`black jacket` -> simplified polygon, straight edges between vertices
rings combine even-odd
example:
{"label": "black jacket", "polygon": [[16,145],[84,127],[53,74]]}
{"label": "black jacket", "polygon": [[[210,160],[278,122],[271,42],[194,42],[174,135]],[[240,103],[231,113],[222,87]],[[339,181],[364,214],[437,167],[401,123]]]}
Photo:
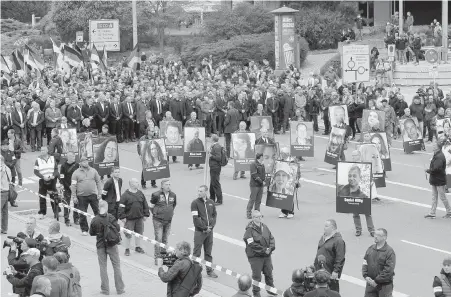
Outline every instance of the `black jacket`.
{"label": "black jacket", "polygon": [[445,295],[444,291],[443,293],[443,287],[447,284],[443,284],[443,278],[445,278],[449,281],[447,283],[451,284],[451,273],[445,273],[444,269],[442,268],[440,272],[440,276],[436,276],[434,277],[433,286],[435,297],[447,297],[450,295]]}
{"label": "black jacket", "polygon": [[[109,204],[118,202],[116,201],[116,188],[114,182],[113,177],[111,177],[105,182],[102,193],[102,199],[108,202]],[[119,192],[120,190],[119,196],[121,196],[122,182],[123,184],[122,178],[119,178],[118,180]]]}
{"label": "black jacket", "polygon": [[[265,224],[261,223],[261,227],[257,226],[254,222],[250,221],[246,227],[245,232],[243,239],[246,245],[246,254],[248,258],[257,257],[269,257],[275,249],[275,241],[270,230]],[[271,253],[267,254],[266,251],[269,247]]]}
{"label": "black jacket", "polygon": [[125,219],[132,220],[150,216],[150,212],[148,204],[145,197],[143,193],[139,190],[135,193],[133,193],[128,190],[126,190],[121,196],[119,207],[119,219]]}
{"label": "black jacket", "polygon": [[306,290],[303,283],[296,283],[294,282],[291,286],[291,287],[286,290],[285,291],[283,297],[301,297],[305,295],[306,294]]}
{"label": "black jacket", "polygon": [[72,174],[73,174],[75,170],[79,168],[79,163],[73,162],[75,163],[70,164],[66,162],[65,162],[61,165],[60,172],[59,181],[63,186],[65,191],[71,191],[70,186],[71,186],[71,182]]}
{"label": "black jacket", "polygon": [[42,264],[40,262],[36,264],[32,266],[31,265],[29,272],[25,275],[19,274],[15,276],[11,275],[9,275],[6,277],[8,281],[12,284],[14,288],[24,288],[24,296],[30,296],[30,293],[33,281],[36,276],[43,275],[44,273]]}
{"label": "black jacket", "polygon": [[92,220],[90,225],[89,234],[92,236],[96,236],[96,241],[97,239],[96,245],[97,249],[104,248],[106,248],[105,240],[105,236],[104,232],[106,223],[106,217],[108,217],[108,221],[115,226],[118,232],[120,232],[120,227],[118,223],[116,218],[112,215],[107,213],[103,215],[99,214],[94,218]]}
{"label": "black jacket", "polygon": [[340,278],[345,262],[346,245],[341,235],[338,231],[332,237],[325,241],[324,240],[324,236],[322,236],[319,242],[316,256],[314,262],[315,270],[318,270],[322,268],[318,260],[318,256],[321,255],[325,256],[326,260],[324,267],[329,273],[336,272]]}
{"label": "black jacket", "polygon": [[374,244],[368,248],[365,254],[363,263],[362,268],[362,272],[363,278],[369,277],[374,280],[378,284],[388,284],[393,282],[394,272],[395,267],[396,263],[396,256],[394,250],[386,243],[381,249],[377,249],[376,244]]}
{"label": "black jacket", "polygon": [[209,227],[214,228],[216,223],[217,214],[214,202],[210,199],[204,200],[200,198],[196,198],[198,199],[193,200],[191,204],[191,212],[193,217],[193,221],[196,231],[202,231],[200,232],[206,231]]}
{"label": "black jacket", "polygon": [[171,222],[174,214],[174,210],[176,206],[177,199],[175,193],[169,190],[168,197],[168,203],[163,191],[161,190],[153,193],[152,194],[150,202],[152,207],[151,206],[151,211],[153,215],[153,219],[164,222]]}
{"label": "black jacket", "polygon": [[265,181],[266,177],[265,168],[263,164],[260,164],[256,159],[254,162],[250,164],[250,172],[251,176],[250,181],[250,187],[263,187],[263,182]]}
{"label": "black jacket", "polygon": [[63,151],[63,144],[61,139],[59,136],[55,136],[50,140],[49,147],[48,152],[49,150],[49,155],[54,156],[56,162],[59,163],[60,163],[61,159],[61,155]]}
{"label": "black jacket", "polygon": [[440,150],[439,152],[435,153],[434,154],[430,163],[430,167],[427,171],[430,175],[429,179],[429,183],[434,186],[442,186],[446,185],[446,160],[444,155],[442,151]]}
{"label": "black jacket", "polygon": [[[194,265],[189,258],[182,258],[177,260],[171,268],[170,267],[166,273],[161,267],[158,272],[158,275],[163,282],[168,283],[167,288],[167,297],[185,297],[185,295],[182,296],[178,289],[180,289],[180,285],[183,281],[185,277],[188,277],[188,273],[192,265]],[[196,281],[196,289],[191,293],[198,294],[201,289],[202,285],[202,275],[200,274]]]}
{"label": "black jacket", "polygon": [[210,168],[213,169],[221,168],[220,161],[221,163],[222,146],[218,143],[214,143],[211,148],[210,152],[209,163]]}

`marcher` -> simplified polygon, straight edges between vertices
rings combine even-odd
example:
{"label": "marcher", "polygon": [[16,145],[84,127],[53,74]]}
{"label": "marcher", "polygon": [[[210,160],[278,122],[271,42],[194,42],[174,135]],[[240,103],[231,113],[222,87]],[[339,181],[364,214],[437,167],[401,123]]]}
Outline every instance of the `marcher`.
{"label": "marcher", "polygon": [[111,171],[111,177],[105,182],[102,193],[102,199],[108,202],[108,213],[112,215],[117,219],[119,218],[118,212],[119,208],[119,204],[122,193],[122,184],[123,182],[120,176],[120,167],[113,167]]}
{"label": "marcher", "polygon": [[41,149],[41,154],[36,160],[34,168],[34,173],[39,179],[39,210],[38,214],[40,219],[42,219],[46,216],[47,210],[47,201],[44,197],[48,194],[50,195],[51,203],[54,215],[58,215],[59,209],[58,205],[53,202],[58,195],[56,187],[57,179],[59,176],[58,169],[58,165],[54,157],[50,155],[47,146],[43,146]]}
{"label": "marcher", "polygon": [[252,219],[251,214],[254,209],[259,211],[263,193],[263,189],[266,184],[265,180],[266,178],[265,168],[263,164],[263,153],[256,153],[256,160],[251,164],[250,168],[250,172],[251,176],[249,185],[250,187],[250,196],[246,211],[246,215],[248,219]]}
{"label": "marcher", "polygon": [[11,170],[5,165],[4,158],[3,156],[0,156],[1,162],[0,161],[1,171],[1,226],[1,234],[7,234],[8,228],[8,212],[9,192],[9,187],[11,180]]}
{"label": "marcher", "polygon": [[[300,181],[301,175],[300,168],[295,157],[291,156],[289,148],[284,146],[280,150],[280,160],[286,162],[288,162],[292,164],[296,164],[297,168],[296,176],[294,177],[295,183],[295,195],[294,199],[297,199],[297,193],[298,189],[300,186]],[[279,218],[285,218],[290,219],[294,217],[294,201],[291,209],[282,209],[280,215],[279,213]]]}
{"label": "marcher", "polygon": [[[75,162],[75,154],[69,151],[66,155],[66,161],[61,165],[60,172],[59,181],[63,188],[63,203],[69,206],[71,202],[71,186],[72,176],[75,171],[79,168],[79,164]],[[70,219],[69,220],[70,209],[64,206],[64,217],[66,226],[71,226]],[[79,213],[73,210],[73,220],[75,225],[79,225]],[[76,205],[74,202],[74,207],[78,209],[78,202]]]}
{"label": "marcher", "polygon": [[[190,115],[190,119],[186,121],[185,126],[186,127],[200,127],[202,126],[200,122],[196,117],[197,117],[196,112],[192,111]],[[191,170],[193,165],[194,164],[188,164],[188,168]],[[200,169],[200,164],[195,164],[196,169]]]}
{"label": "marcher", "polygon": [[62,160],[61,161],[63,150],[63,143],[59,135],[58,130],[57,128],[52,128],[51,131],[51,137],[49,145],[48,144],[49,155],[54,157],[56,162],[60,165]]}
{"label": "marcher", "polygon": [[44,277],[50,280],[51,286],[51,292],[47,295],[50,297],[70,297],[68,290],[69,284],[67,280],[62,276],[56,272],[59,263],[57,259],[52,256],[50,256],[43,258],[42,263],[44,275],[40,276],[36,276],[33,280],[31,289],[30,294],[36,293],[37,285],[40,278]]}
{"label": "marcher", "polygon": [[220,180],[221,169],[221,159],[223,147],[219,143],[219,137],[214,134],[211,136],[212,144],[208,156],[209,156],[210,178],[210,199],[214,201],[216,205],[223,205],[223,198]]}
{"label": "marcher", "polygon": [[450,297],[451,295],[451,257],[448,257],[443,260],[442,265],[443,265],[439,276],[435,276],[434,278],[433,285],[433,290],[435,297]]}
{"label": "marcher", "polygon": [[[124,192],[121,196],[118,215],[120,220],[124,223],[124,228],[142,235],[144,231],[144,222],[150,215],[149,207],[146,199],[143,193],[138,189],[139,183],[136,178],[132,178],[129,182],[130,188]],[[125,255],[130,256],[130,244],[132,235],[128,233],[125,233]],[[135,251],[142,254],[145,253],[141,246],[141,239],[135,236]]]}
{"label": "marcher", "polygon": [[[204,247],[204,259],[211,263],[213,260],[212,256],[213,240],[213,229],[216,224],[217,214],[214,201],[213,201],[207,197],[208,188],[205,184],[198,188],[198,198],[192,201],[191,206],[191,212],[193,217],[193,221],[195,229],[194,238],[194,245],[193,256],[200,258],[202,246]],[[215,278],[218,277],[211,267],[207,266],[206,268],[208,277]]]}
{"label": "marcher", "polygon": [[394,251],[387,243],[387,229],[380,228],[375,231],[375,244],[369,247],[365,253],[362,268],[362,274],[367,283],[365,291],[365,297],[391,297],[393,292],[393,278],[395,274],[394,272],[396,264],[396,256]]}
{"label": "marcher", "polygon": [[15,130],[11,129],[9,130],[8,131],[8,147],[9,151],[13,152],[15,160],[13,168],[16,172],[18,177],[18,185],[21,186],[23,181],[21,165],[21,157],[22,153],[24,150],[24,144],[20,138],[16,137]]}
{"label": "marcher", "polygon": [[[155,238],[156,242],[167,244],[168,238],[170,234],[171,229],[171,225],[172,219],[174,215],[174,211],[177,204],[177,197],[175,193],[171,191],[171,184],[169,179],[163,179],[161,182],[161,190],[153,193],[152,194],[150,202],[150,210],[153,216],[153,222]],[[161,253],[165,250],[157,245],[153,248],[155,249],[154,253],[155,265],[157,265],[157,259],[161,257]]]}
{"label": "marcher", "polygon": [[[147,134],[141,137],[137,143],[137,151],[139,156],[141,156],[141,148],[142,142],[149,140],[155,139],[159,138],[159,131],[158,127],[154,127],[150,126],[146,129]],[[146,182],[144,179],[144,168],[141,173],[141,187],[146,190]],[[156,189],[156,180],[151,180],[151,186]]]}
{"label": "marcher", "polygon": [[237,109],[235,109],[233,101],[229,101],[228,104],[228,109],[225,116],[224,123],[224,127],[225,145],[227,157],[230,158],[231,156],[230,150],[231,144],[231,133],[232,133],[238,129],[239,121],[239,113]]}
{"label": "marcher", "polygon": [[[262,222],[263,215],[257,210],[252,211],[252,221],[248,223],[243,239],[246,245],[246,254],[252,270],[252,279],[260,282],[262,272],[265,277],[265,284],[271,287],[274,287],[273,274],[272,275],[273,268],[271,256],[272,252],[275,250],[275,240],[268,227],[264,224]],[[253,290],[253,297],[260,297],[260,288],[254,285]],[[271,295],[276,295],[278,294],[267,291]]]}

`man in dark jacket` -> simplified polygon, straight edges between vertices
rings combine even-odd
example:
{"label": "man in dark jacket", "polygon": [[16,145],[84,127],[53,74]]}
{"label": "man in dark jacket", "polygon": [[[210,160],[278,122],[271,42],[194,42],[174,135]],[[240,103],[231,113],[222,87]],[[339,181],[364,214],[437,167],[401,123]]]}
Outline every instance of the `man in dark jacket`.
{"label": "man in dark jacket", "polygon": [[[139,181],[135,178],[132,178],[129,183],[130,189],[127,190],[122,194],[119,206],[119,218],[124,224],[124,228],[142,235],[144,231],[144,222],[150,215],[150,211],[144,194],[138,189],[139,185]],[[125,233],[125,255],[129,257],[130,253],[129,247],[132,235],[128,233]],[[139,237],[135,237],[135,251],[139,253],[145,253],[141,246],[141,240]]]}
{"label": "man in dark jacket", "polygon": [[[161,243],[167,244],[168,237],[170,233],[171,228],[171,224],[177,202],[177,198],[175,193],[170,190],[171,186],[169,179],[163,179],[161,182],[161,190],[153,193],[152,194],[150,202],[150,210],[153,216],[153,223],[155,236],[155,240]],[[155,265],[157,265],[157,259],[161,257],[161,248],[156,244],[154,248],[154,253]]]}
{"label": "man in dark jacket", "polygon": [[271,116],[274,130],[275,132],[278,131],[279,117],[278,118],[279,103],[279,99],[273,95],[269,98],[267,98],[266,105],[266,110],[267,114]]}
{"label": "man in dark jacket", "polygon": [[105,295],[109,295],[109,285],[107,269],[107,255],[109,256],[113,267],[116,291],[120,295],[125,293],[124,288],[125,287],[122,278],[122,274],[120,266],[120,258],[117,244],[111,245],[107,245],[105,241],[105,230],[111,225],[115,227],[118,233],[121,230],[116,218],[108,213],[108,203],[102,199],[99,203],[99,213],[91,222],[89,233],[92,236],[96,236],[97,241],[96,245],[101,277],[101,293]]}
{"label": "man in dark jacket", "polygon": [[[243,239],[246,245],[246,254],[252,270],[252,279],[261,282],[261,274],[263,273],[265,277],[265,284],[271,287],[274,287],[273,275],[272,272],[273,268],[271,256],[272,253],[275,249],[275,241],[268,227],[264,224],[262,222],[263,215],[257,210],[252,211],[252,220],[246,227]],[[253,293],[254,297],[260,297],[260,288],[257,286],[253,286]],[[266,291],[271,295],[278,295],[270,291]]]}
{"label": "man in dark jacket", "polygon": [[[71,190],[70,185],[71,187],[72,174],[79,168],[79,164],[75,162],[75,154],[72,152],[68,152],[66,155],[66,161],[61,165],[60,172],[59,180],[61,185],[62,185],[64,190],[63,194],[64,202],[68,205],[70,205],[71,197]],[[66,226],[71,226],[69,216],[70,210],[65,207],[64,210],[64,216]],[[77,225],[79,224],[79,212],[73,212],[73,216],[74,224]],[[74,203],[74,207],[78,209],[78,204]]]}
{"label": "man in dark jacket", "polygon": [[265,185],[265,181],[266,177],[265,168],[263,164],[263,153],[257,153],[255,162],[250,164],[250,172],[251,176],[250,181],[250,198],[247,207],[246,213],[248,219],[251,219],[251,213],[253,209],[257,210],[259,211],[263,193],[263,189]]}
{"label": "man in dark jacket", "polygon": [[434,154],[432,160],[431,160],[429,169],[424,170],[429,174],[429,182],[432,188],[432,204],[430,212],[424,217],[434,219],[436,216],[436,210],[438,202],[438,196],[442,200],[447,212],[444,218],[451,218],[451,207],[446,197],[445,191],[446,185],[446,159],[442,151],[442,148],[444,143],[444,139],[440,139],[433,143],[433,148]]}
{"label": "man in dark jacket", "polygon": [[394,271],[396,263],[396,256],[394,250],[386,243],[387,237],[387,230],[380,228],[375,231],[374,240],[375,244],[368,248],[365,254],[362,267],[362,274],[367,283],[365,291],[365,296],[392,296]]}
{"label": "man in dark jacket", "polygon": [[[167,288],[167,297],[176,297],[193,296],[198,294],[202,287],[202,273],[201,275],[202,268],[192,271],[199,264],[195,264],[189,258],[191,251],[190,244],[184,241],[176,244],[176,253],[177,259],[172,267],[168,269],[166,266],[162,266],[162,260],[159,261],[159,268],[158,275],[163,282],[168,283]],[[190,295],[187,295],[188,291]]]}
{"label": "man in dark jacket", "polygon": [[304,284],[305,278],[304,273],[305,275],[305,271],[300,269],[297,269],[293,271],[292,276],[292,285],[286,290],[285,291],[283,297],[300,297],[304,296],[306,292],[307,292]]}
{"label": "man in dark jacket", "polygon": [[443,260],[443,267],[440,272],[440,275],[434,277],[433,285],[433,289],[435,297],[447,297],[451,296],[451,257],[448,257]]}
{"label": "man in dark jacket", "polygon": [[219,137],[214,134],[211,137],[212,143],[209,154],[210,179],[210,199],[214,201],[216,205],[222,205],[223,199],[222,190],[220,182],[221,166],[222,147],[219,143]]}
{"label": "man in dark jacket", "polygon": [[58,134],[58,129],[54,127],[51,131],[51,138],[48,151],[50,156],[54,156],[55,160],[58,164],[62,163],[63,142],[62,141]]}
{"label": "man in dark jacket", "polygon": [[225,116],[224,125],[224,129],[225,141],[227,157],[230,158],[231,133],[235,132],[238,128],[239,122],[239,114],[237,110],[235,109],[233,101],[229,101],[228,104],[228,108],[227,112]]}
{"label": "man in dark jacket", "polygon": [[331,277],[329,273],[323,269],[320,270],[315,272],[316,289],[305,294],[304,297],[316,297],[320,296],[337,297],[341,297],[341,296],[338,292],[334,291],[329,288],[328,284],[330,281]]}
{"label": "man in dark jacket", "polygon": [[120,178],[120,167],[114,167],[111,172],[111,177],[105,182],[102,193],[102,199],[108,202],[108,213],[112,215],[117,219],[119,218],[118,212],[119,208],[119,204],[122,192],[121,193],[122,185],[122,178]]}
{"label": "man in dark jacket", "polygon": [[13,166],[11,169],[13,172],[15,168],[15,170],[18,176],[18,182],[21,187],[23,179],[22,177],[21,160],[21,155],[24,149],[24,144],[22,140],[18,137],[15,131],[16,130],[10,129],[7,134],[8,140],[8,150],[13,153],[12,155],[13,159],[15,158]]}
{"label": "man in dark jacket", "polygon": [[339,281],[345,262],[346,245],[341,235],[337,230],[336,220],[330,219],[325,222],[324,233],[319,242],[316,256],[314,263],[315,270],[324,269],[331,274],[331,278],[329,284],[330,289],[339,293]]}

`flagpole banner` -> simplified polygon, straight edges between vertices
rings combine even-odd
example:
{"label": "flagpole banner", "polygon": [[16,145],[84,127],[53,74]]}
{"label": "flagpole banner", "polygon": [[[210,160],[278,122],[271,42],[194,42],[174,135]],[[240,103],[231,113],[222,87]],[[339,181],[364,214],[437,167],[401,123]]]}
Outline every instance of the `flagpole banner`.
{"label": "flagpole banner", "polygon": [[167,152],[169,156],[184,156],[184,150],[182,136],[182,123],[179,121],[160,121],[160,134],[165,140],[165,144]]}
{"label": "flagpole banner", "polygon": [[324,162],[325,162],[329,164],[336,165],[338,161],[342,151],[345,139],[346,131],[346,129],[336,128],[338,127],[332,127],[331,132],[329,136],[329,141],[326,149]]}
{"label": "flagpole banner", "polygon": [[266,206],[282,209],[292,209],[297,180],[298,167],[299,165],[295,163],[280,161],[275,161],[272,173],[271,171],[271,182],[268,189],[267,195]]}
{"label": "flagpole banner", "polygon": [[261,135],[261,129],[266,129],[268,132],[270,137],[274,139],[274,131],[271,116],[251,116],[250,119],[250,130],[256,134],[256,138],[258,139]]}
{"label": "flagpole banner", "polygon": [[365,133],[363,137],[364,143],[371,143],[375,144],[379,153],[379,155],[383,163],[384,169],[384,171],[391,171],[392,169],[390,152],[387,139],[386,132],[375,132],[371,133]]}
{"label": "flagpole banner", "polygon": [[154,180],[171,177],[170,176],[169,164],[167,160],[167,155],[165,143],[164,139],[161,138],[157,139],[152,139],[144,140],[140,141],[140,156],[142,164],[143,177],[145,181]]}
{"label": "flagpole banner", "polygon": [[343,128],[344,124],[349,125],[349,119],[348,115],[347,106],[345,105],[333,105],[329,106],[329,117],[332,128],[333,127]]}
{"label": "flagpole banner", "polygon": [[94,131],[90,132],[77,133],[78,144],[79,154],[78,152],[79,158],[86,157],[91,166],[92,166],[93,160],[93,139],[97,138],[98,137],[98,133],[97,131]]}
{"label": "flagpole banner", "polygon": [[365,143],[357,146],[357,149],[360,153],[361,158],[361,162],[368,163],[372,163],[372,174],[374,185],[378,188],[386,187],[385,174],[384,170],[383,163],[378,150],[375,144],[371,143]]}
{"label": "flagpole banner", "polygon": [[93,163],[93,167],[98,170],[100,176],[107,175],[111,173],[111,168],[119,166],[119,156],[118,145],[116,136],[103,136],[99,135],[98,137],[94,138],[92,142],[93,146],[93,156],[94,158]]}
{"label": "flagpole banner", "polygon": [[300,122],[290,121],[290,141],[291,155],[293,156],[314,157],[314,141],[313,122]]}
{"label": "flagpole banner", "polygon": [[273,173],[275,161],[278,158],[279,152],[278,144],[256,144],[255,147],[255,152],[256,154],[260,153],[263,154],[263,164],[265,167],[266,178],[266,182],[269,184],[270,181]]}
{"label": "flagpole banner", "polygon": [[233,133],[231,136],[232,140],[232,150],[234,158],[234,165],[235,171],[250,171],[250,165],[255,159],[255,151],[254,149],[256,137],[255,133],[241,132]]}
{"label": "flagpole banner", "polygon": [[371,215],[371,195],[372,167],[371,163],[349,162],[340,162],[337,163],[336,186],[336,213],[350,213]]}
{"label": "flagpole banner", "polygon": [[410,153],[414,151],[421,151],[424,146],[421,130],[420,130],[416,120],[416,118],[408,118],[399,120],[400,123],[403,142],[403,146],[406,153]]}
{"label": "flagpole banner", "polygon": [[206,157],[206,149],[205,145],[206,141],[205,134],[205,127],[184,127],[184,164],[204,164]]}
{"label": "flagpole banner", "polygon": [[79,158],[79,149],[77,133],[75,128],[67,128],[65,129],[60,129],[58,130],[59,136],[62,141],[63,146],[62,149],[62,156],[66,157],[67,153],[70,152],[74,153],[78,162]]}

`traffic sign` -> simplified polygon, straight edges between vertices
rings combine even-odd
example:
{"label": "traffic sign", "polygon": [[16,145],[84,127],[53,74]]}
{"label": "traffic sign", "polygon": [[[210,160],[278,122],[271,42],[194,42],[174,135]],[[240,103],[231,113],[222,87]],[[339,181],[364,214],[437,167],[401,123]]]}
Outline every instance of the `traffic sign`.
{"label": "traffic sign", "polygon": [[103,49],[104,46],[107,51],[120,51],[120,41],[119,24],[119,20],[115,19],[111,19],[107,20],[89,20],[89,40],[91,45],[94,43],[97,49]]}
{"label": "traffic sign", "polygon": [[344,45],[342,55],[342,77],[344,83],[361,82],[369,82],[370,78],[370,64],[369,45],[356,45],[352,44],[350,45]]}
{"label": "traffic sign", "polygon": [[83,42],[83,31],[77,31],[76,34],[76,42]]}
{"label": "traffic sign", "polygon": [[427,61],[432,64],[437,63],[439,57],[438,56],[438,52],[434,49],[430,49],[426,51],[425,56],[426,61]]}

